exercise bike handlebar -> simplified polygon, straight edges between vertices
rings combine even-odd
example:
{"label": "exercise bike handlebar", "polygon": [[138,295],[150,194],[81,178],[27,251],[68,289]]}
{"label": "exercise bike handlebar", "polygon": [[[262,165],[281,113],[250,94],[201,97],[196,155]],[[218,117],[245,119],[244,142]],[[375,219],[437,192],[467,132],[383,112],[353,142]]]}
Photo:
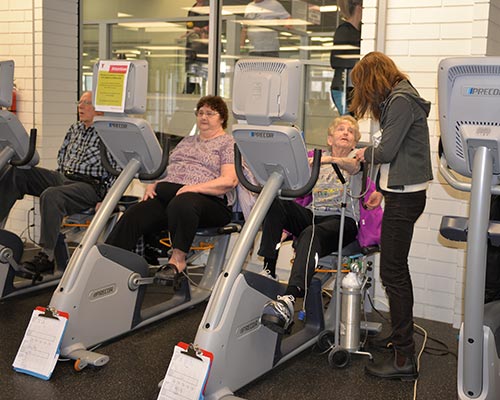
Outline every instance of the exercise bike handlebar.
{"label": "exercise bike handlebar", "polygon": [[337,176],[343,185],[346,183],[346,180],[339,167],[338,164],[334,163],[331,164]]}
{"label": "exercise bike handlebar", "polygon": [[[296,189],[284,189],[279,192],[280,196],[288,198],[294,198],[306,195],[312,190],[318,178],[321,164],[321,150],[315,148],[313,158],[313,162],[311,171],[311,175],[307,183],[303,187]],[[251,191],[258,194],[262,191],[262,185],[255,185],[248,181],[244,174],[243,170],[241,154],[236,143],[234,147],[235,167],[237,176],[242,186]]]}
{"label": "exercise bike handlebar", "polygon": [[167,167],[169,161],[170,149],[170,138],[167,137],[163,142],[162,154],[162,158],[159,166],[154,172],[150,173],[139,173],[138,178],[144,181],[151,181],[156,179],[160,177],[165,171]]}
{"label": "exercise bike handlebar", "polygon": [[[471,192],[472,188],[471,182],[466,182],[458,178],[452,171],[448,166],[447,160],[443,154],[440,158],[439,171],[446,181],[454,188],[460,191]],[[500,185],[491,185],[491,194],[498,195],[500,194]]]}
{"label": "exercise bike handlebar", "polygon": [[26,165],[31,162],[35,154],[36,148],[37,129],[33,127],[30,131],[29,144],[28,151],[25,156],[22,159],[18,160],[11,160],[10,163],[13,166],[18,167]]}
{"label": "exercise bike handlebar", "polygon": [[[156,179],[162,175],[166,169],[169,160],[170,146],[170,139],[166,138],[164,142],[162,153],[162,158],[159,166],[156,170],[151,173],[138,173],[138,179],[146,181],[151,181]],[[106,147],[102,141],[100,143],[100,155],[102,162],[103,166],[111,175],[116,176],[120,175],[120,171],[113,167],[110,162],[108,156]]]}

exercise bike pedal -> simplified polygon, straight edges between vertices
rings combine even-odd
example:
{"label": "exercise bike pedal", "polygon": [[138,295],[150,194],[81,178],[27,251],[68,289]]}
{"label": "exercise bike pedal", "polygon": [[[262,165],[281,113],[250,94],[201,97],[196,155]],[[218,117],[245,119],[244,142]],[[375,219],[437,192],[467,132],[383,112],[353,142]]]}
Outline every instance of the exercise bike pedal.
{"label": "exercise bike pedal", "polygon": [[262,315],[260,321],[262,325],[276,333],[280,335],[289,335],[291,332],[292,328],[294,324],[294,320],[289,324],[287,328],[282,327],[282,319],[281,321],[278,317],[271,315]]}
{"label": "exercise bike pedal", "polygon": [[177,278],[178,279],[174,279],[173,284],[173,289],[174,291],[178,291],[183,287],[185,282],[187,281],[187,277],[183,271]]}
{"label": "exercise bike pedal", "polygon": [[176,273],[172,276],[168,276],[171,274],[166,274],[162,273],[165,269],[161,269],[156,272],[154,279],[154,283],[163,286],[172,286],[174,291],[180,290],[184,283],[187,279],[186,272],[184,271],[180,273]]}
{"label": "exercise bike pedal", "polygon": [[43,280],[43,276],[41,273],[28,271],[24,269],[15,272],[15,275],[19,277],[24,279],[31,280],[33,285],[34,285],[38,282],[44,281]]}

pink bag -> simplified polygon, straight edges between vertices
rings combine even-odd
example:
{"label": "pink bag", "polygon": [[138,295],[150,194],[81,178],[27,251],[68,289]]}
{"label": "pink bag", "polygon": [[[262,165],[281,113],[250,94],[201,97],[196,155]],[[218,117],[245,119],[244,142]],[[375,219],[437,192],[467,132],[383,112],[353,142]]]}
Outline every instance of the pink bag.
{"label": "pink bag", "polygon": [[383,214],[383,210],[380,205],[376,208],[372,210],[368,210],[364,208],[363,204],[376,189],[375,183],[368,177],[367,178],[366,187],[367,185],[367,191],[360,205],[360,218],[357,239],[361,247],[375,246],[380,244]]}

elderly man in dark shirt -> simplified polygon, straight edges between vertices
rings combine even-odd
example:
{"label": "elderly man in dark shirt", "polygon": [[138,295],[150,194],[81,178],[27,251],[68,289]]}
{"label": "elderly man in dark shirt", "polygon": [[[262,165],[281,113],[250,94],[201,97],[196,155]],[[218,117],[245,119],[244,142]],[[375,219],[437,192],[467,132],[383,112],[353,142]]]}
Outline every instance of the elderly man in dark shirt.
{"label": "elderly man in dark shirt", "polygon": [[84,92],[78,103],[79,122],[71,125],[59,150],[57,160],[58,166],[56,171],[49,170],[37,167],[26,169],[11,167],[4,173],[0,180],[0,222],[6,219],[11,209],[17,200],[23,198],[26,194],[39,197],[40,201],[41,230],[40,237],[41,252],[24,265],[27,269],[37,273],[53,270],[54,266],[54,251],[63,217],[95,206],[104,196],[106,192],[113,183],[115,178],[105,171],[101,163],[99,149],[100,139],[93,125],[94,118],[97,114],[92,104],[92,92]]}

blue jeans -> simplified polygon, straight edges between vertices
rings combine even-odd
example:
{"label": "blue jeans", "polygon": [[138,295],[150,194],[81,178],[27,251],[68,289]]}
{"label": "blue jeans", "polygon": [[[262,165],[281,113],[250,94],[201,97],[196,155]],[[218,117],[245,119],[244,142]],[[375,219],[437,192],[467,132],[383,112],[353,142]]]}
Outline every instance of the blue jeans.
{"label": "blue jeans", "polygon": [[380,270],[380,276],[388,297],[389,301],[392,329],[392,342],[396,350],[407,357],[415,354],[415,345],[413,337],[413,289],[408,264],[408,256],[411,244],[415,223],[424,210],[426,202],[426,191],[420,191],[412,193],[400,193],[384,192],[385,203],[381,239]]}
{"label": "blue jeans", "polygon": [[339,113],[339,115],[344,115],[346,112],[346,105],[344,92],[340,90],[336,90],[332,89],[331,94],[332,100],[336,107]]}

